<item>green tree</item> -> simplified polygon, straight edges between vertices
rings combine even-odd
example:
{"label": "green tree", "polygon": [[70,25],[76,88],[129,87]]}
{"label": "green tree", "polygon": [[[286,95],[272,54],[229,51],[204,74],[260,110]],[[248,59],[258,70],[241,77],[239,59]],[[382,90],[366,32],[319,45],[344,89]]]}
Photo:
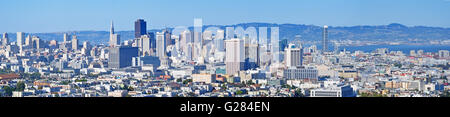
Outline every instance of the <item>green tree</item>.
{"label": "green tree", "polygon": [[303,94],[301,89],[296,89],[295,92],[294,97],[305,97],[304,94]]}
{"label": "green tree", "polygon": [[13,91],[14,91],[14,88],[8,86],[4,86],[6,87],[3,87],[4,92],[5,90],[5,95],[7,96],[11,96]]}
{"label": "green tree", "polygon": [[183,81],[183,84],[187,84],[193,81],[191,80],[193,79],[187,79]]}
{"label": "green tree", "polygon": [[15,91],[24,91],[25,87],[25,83],[23,82],[18,82],[16,85]]}
{"label": "green tree", "polygon": [[239,90],[237,92],[236,90],[236,95],[240,95],[243,94],[243,91]]}

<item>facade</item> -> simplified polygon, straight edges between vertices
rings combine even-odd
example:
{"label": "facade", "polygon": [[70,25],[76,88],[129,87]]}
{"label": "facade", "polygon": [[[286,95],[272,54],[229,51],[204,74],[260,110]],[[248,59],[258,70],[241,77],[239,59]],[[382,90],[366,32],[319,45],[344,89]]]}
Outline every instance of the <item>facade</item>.
{"label": "facade", "polygon": [[150,39],[149,35],[143,35],[139,38],[142,40],[142,55],[146,56],[151,54],[152,53],[151,44],[151,37]]}
{"label": "facade", "polygon": [[210,74],[193,74],[192,76],[193,80],[191,81],[195,82],[199,82],[208,83],[208,84],[210,83],[214,83],[216,79],[215,76],[216,75]]}
{"label": "facade", "polygon": [[442,58],[446,58],[450,56],[449,53],[449,51],[447,50],[439,50],[439,57]]}
{"label": "facade", "polygon": [[79,42],[76,35],[73,35],[72,40],[72,49],[74,50],[78,50]]}
{"label": "facade", "polygon": [[292,67],[288,69],[285,69],[283,72],[283,77],[286,79],[317,79],[318,77],[318,70],[313,68],[300,68]]}
{"label": "facade", "polygon": [[116,34],[115,35],[114,29],[113,22],[111,22],[110,37],[109,43],[111,47],[120,46],[120,35]]}
{"label": "facade", "polygon": [[130,66],[132,66],[132,58],[138,56],[138,52],[139,52],[137,47],[115,47],[110,49],[110,52],[108,64],[109,68],[122,68]]}
{"label": "facade", "polygon": [[323,32],[322,39],[323,37],[322,44],[322,51],[324,52],[328,52],[328,27],[326,24],[323,28]]}
{"label": "facade", "polygon": [[289,48],[288,46],[285,50],[285,63],[287,67],[293,67],[302,66],[303,60],[303,49],[301,48],[295,48],[291,46],[295,46],[293,44],[289,44]]}
{"label": "facade", "polygon": [[233,75],[244,69],[245,55],[244,41],[245,40],[233,38],[235,39],[227,40],[225,41],[227,46],[226,47],[226,71],[228,75]]}
{"label": "facade", "polygon": [[17,32],[17,41],[16,39],[17,43],[17,47],[18,45],[21,49],[24,43],[24,40],[25,34],[22,32]]}
{"label": "facade", "polygon": [[6,33],[3,34],[2,42],[2,46],[6,46],[10,43],[9,42],[8,34]]}
{"label": "facade", "polygon": [[352,87],[349,86],[351,85],[347,85],[345,86],[341,86],[328,88],[314,89],[310,91],[310,97],[354,97],[356,96],[354,92]]}
{"label": "facade", "polygon": [[159,58],[160,57],[152,56],[145,56],[141,57],[133,57],[132,60],[133,63],[132,66],[138,66],[151,65],[155,68],[158,68],[160,66],[161,62]]}
{"label": "facade", "polygon": [[161,58],[162,57],[166,56],[166,45],[165,47],[166,39],[163,37],[165,37],[164,32],[157,32],[156,35],[156,50],[157,56]]}
{"label": "facade", "polygon": [[146,34],[147,32],[147,23],[142,19],[137,19],[139,20],[135,21],[135,38],[140,38],[141,36]]}

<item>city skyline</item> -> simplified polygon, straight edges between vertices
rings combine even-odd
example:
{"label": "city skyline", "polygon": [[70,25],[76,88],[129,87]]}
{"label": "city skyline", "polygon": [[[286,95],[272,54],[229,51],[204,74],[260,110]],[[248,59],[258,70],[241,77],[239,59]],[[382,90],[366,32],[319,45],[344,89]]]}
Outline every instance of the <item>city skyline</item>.
{"label": "city skyline", "polygon": [[0,32],[29,32],[33,33],[89,30],[106,31],[109,29],[107,21],[115,20],[115,30],[120,31],[126,31],[134,29],[130,22],[140,18],[148,21],[148,29],[162,29],[166,27],[185,26],[192,26],[192,20],[195,18],[203,18],[205,25],[226,25],[253,22],[264,22],[282,24],[286,23],[297,24],[302,24],[338,26],[379,25],[383,25],[393,23],[400,23],[409,26],[419,26],[450,27],[450,23],[446,20],[450,19],[450,14],[441,14],[441,12],[450,10],[450,2],[445,0],[422,0],[406,1],[402,0],[394,1],[348,1],[344,2],[336,1],[288,1],[290,0],[276,2],[272,1],[204,1],[200,0],[188,1],[139,1],[141,0],[129,1],[101,0],[95,1],[54,1],[50,0],[40,1],[25,0],[23,1],[1,1],[5,6],[0,8],[0,13],[7,17],[0,19],[0,26],[9,28],[0,28]]}

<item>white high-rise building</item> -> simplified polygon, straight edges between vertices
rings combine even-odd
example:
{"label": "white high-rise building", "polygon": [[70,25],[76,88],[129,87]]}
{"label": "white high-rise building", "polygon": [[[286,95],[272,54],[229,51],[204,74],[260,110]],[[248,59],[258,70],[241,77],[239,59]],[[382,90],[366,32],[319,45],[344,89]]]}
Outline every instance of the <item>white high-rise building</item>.
{"label": "white high-rise building", "polygon": [[8,34],[6,33],[3,34],[2,42],[2,46],[4,46],[4,47],[8,45],[9,43],[9,41]]}
{"label": "white high-rise building", "polygon": [[23,40],[25,39],[23,39],[25,36],[23,32],[17,32],[17,47],[18,45],[21,49],[23,45]]}
{"label": "white high-rise building", "polygon": [[166,49],[165,44],[166,39],[164,38],[165,36],[164,32],[157,32],[156,35],[156,52],[158,57],[162,58],[166,56]]}
{"label": "white high-rise building", "polygon": [[303,49],[299,47],[293,47],[296,45],[292,44],[289,44],[287,48],[285,50],[285,58],[286,66],[289,67],[295,67],[302,66],[303,58]]}
{"label": "white high-rise building", "polygon": [[66,44],[69,38],[69,35],[66,33],[64,33],[63,36],[63,43]]}
{"label": "white high-rise building", "polygon": [[25,40],[25,45],[28,46],[32,44],[32,40],[31,35],[28,35]]}
{"label": "white high-rise building", "polygon": [[78,50],[78,47],[79,43],[76,35],[73,35],[72,40],[72,49],[74,50]]}
{"label": "white high-rise building", "polygon": [[225,40],[226,45],[226,63],[225,61],[226,67],[226,71],[228,75],[233,75],[244,69],[245,56],[245,52],[244,41],[245,40],[239,39],[234,38],[230,40]]}
{"label": "white high-rise building", "polygon": [[187,31],[183,31],[180,35],[180,47],[186,57],[189,53],[191,55],[192,50],[189,50],[189,49],[188,45],[191,44],[192,44],[192,39],[191,32],[186,30]]}
{"label": "white high-rise building", "polygon": [[3,38],[8,38],[8,34],[7,33],[3,33]]}
{"label": "white high-rise building", "polygon": [[142,55],[147,56],[145,55],[150,55],[151,53],[151,46],[150,37],[147,35],[141,35],[142,45]]}

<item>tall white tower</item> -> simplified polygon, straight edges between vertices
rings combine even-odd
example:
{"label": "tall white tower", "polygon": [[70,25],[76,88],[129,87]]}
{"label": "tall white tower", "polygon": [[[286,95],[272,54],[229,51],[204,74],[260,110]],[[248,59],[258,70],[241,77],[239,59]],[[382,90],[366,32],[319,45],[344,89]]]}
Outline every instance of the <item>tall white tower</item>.
{"label": "tall white tower", "polygon": [[233,38],[235,39],[225,40],[226,45],[226,63],[225,61],[226,67],[226,71],[228,75],[233,75],[238,72],[244,69],[245,56],[245,52],[244,41],[245,40]]}
{"label": "tall white tower", "polygon": [[17,32],[17,45],[20,47],[22,47],[23,43],[24,33],[22,32]]}

